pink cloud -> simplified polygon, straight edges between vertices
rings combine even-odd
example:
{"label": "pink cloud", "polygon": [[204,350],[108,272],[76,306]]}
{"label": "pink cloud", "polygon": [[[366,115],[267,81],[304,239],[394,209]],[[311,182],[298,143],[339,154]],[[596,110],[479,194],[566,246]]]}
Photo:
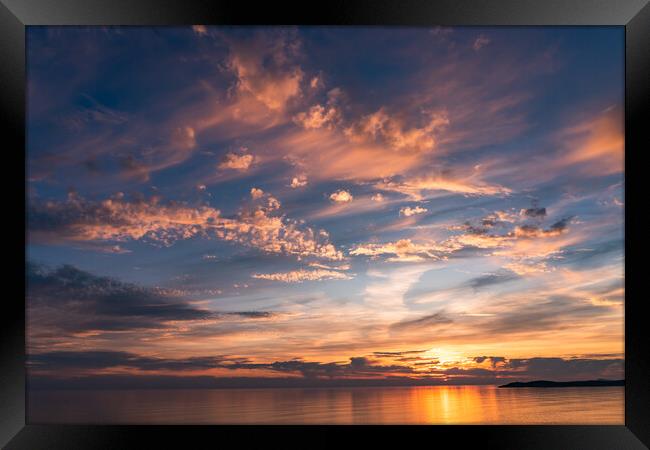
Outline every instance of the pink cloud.
{"label": "pink cloud", "polygon": [[287,32],[280,32],[270,35],[266,33],[260,33],[248,40],[231,41],[231,52],[228,62],[228,67],[237,77],[237,91],[242,95],[250,95],[268,108],[275,111],[283,111],[291,99],[300,95],[304,73],[300,67],[293,62],[299,51],[300,43],[296,37],[292,36]]}
{"label": "pink cloud", "polygon": [[339,203],[347,203],[352,201],[353,197],[351,193],[345,190],[338,190],[329,195],[329,199],[334,202]]}
{"label": "pink cloud", "polygon": [[561,132],[559,138],[561,142],[566,149],[556,164],[563,166],[569,166],[582,173],[595,176],[622,173],[624,169],[624,150],[625,144],[623,115],[620,108],[611,108],[605,111],[566,129]]}
{"label": "pink cloud", "polygon": [[336,271],[324,269],[307,270],[301,269],[288,272],[261,274],[253,274],[252,277],[254,278],[287,283],[299,283],[305,281],[336,280],[350,280],[352,277],[344,273]]}
{"label": "pink cloud", "polygon": [[249,169],[252,164],[254,160],[254,156],[250,154],[244,154],[240,155],[233,153],[227,153],[224,160],[218,165],[218,169],[231,169],[241,171],[245,171]]}
{"label": "pink cloud", "polygon": [[207,206],[192,207],[181,203],[162,204],[158,197],[147,200],[127,201],[121,195],[99,202],[89,201],[73,195],[63,202],[48,202],[33,206],[34,219],[30,225],[30,235],[32,239],[53,243],[60,242],[117,241],[143,240],[167,247],[179,240],[200,236],[208,239],[214,237],[258,249],[264,252],[338,260],[343,258],[342,253],[331,244],[327,232],[302,226],[297,222],[273,214],[281,205],[274,197],[266,195],[265,202],[243,209],[233,218],[223,217],[218,209]]}

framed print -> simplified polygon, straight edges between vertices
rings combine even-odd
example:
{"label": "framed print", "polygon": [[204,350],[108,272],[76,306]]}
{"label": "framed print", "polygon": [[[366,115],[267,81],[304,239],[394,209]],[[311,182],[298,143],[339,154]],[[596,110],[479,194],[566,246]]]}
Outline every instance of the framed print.
{"label": "framed print", "polygon": [[371,444],[392,438],[499,448],[643,448],[648,445],[648,361],[638,254],[643,222],[627,213],[638,209],[640,157],[649,136],[641,117],[648,104],[647,85],[650,8],[645,1],[495,2],[334,2],[319,7],[190,2],[2,1],[2,121],[10,138],[6,198],[24,212],[23,220],[7,220],[16,230],[6,240],[22,261],[8,264],[7,284],[18,289],[6,296],[2,345],[2,444],[9,448],[136,448],[142,446],[231,446],[320,441],[334,445],[355,435]]}

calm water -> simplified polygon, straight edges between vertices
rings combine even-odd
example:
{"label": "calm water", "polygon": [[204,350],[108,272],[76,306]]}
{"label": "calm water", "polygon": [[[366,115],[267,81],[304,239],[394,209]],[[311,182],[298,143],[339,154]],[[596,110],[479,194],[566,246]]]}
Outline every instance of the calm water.
{"label": "calm water", "polygon": [[282,389],[153,390],[89,391],[32,391],[29,398],[29,411],[30,423],[158,424],[624,424],[624,387],[578,388],[530,388],[500,389],[493,386],[395,387]]}

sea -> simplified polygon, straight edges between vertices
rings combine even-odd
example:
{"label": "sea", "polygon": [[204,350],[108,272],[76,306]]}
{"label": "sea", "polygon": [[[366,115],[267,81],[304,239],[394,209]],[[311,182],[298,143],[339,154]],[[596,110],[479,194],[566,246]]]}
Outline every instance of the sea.
{"label": "sea", "polygon": [[500,388],[493,386],[411,386],[406,387],[354,387],[243,389],[202,389],[78,390],[31,390],[28,394],[28,423],[33,424],[295,424],[604,424],[624,425],[624,387]]}

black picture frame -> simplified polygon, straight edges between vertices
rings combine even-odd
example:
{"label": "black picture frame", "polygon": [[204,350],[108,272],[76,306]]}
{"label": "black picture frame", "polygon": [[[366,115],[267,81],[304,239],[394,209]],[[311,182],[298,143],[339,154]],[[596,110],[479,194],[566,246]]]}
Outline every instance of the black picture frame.
{"label": "black picture frame", "polygon": [[[647,0],[420,0],[332,0],[321,3],[257,3],[241,1],[139,0],[0,0],[0,119],[4,144],[3,198],[8,205],[3,214],[9,227],[5,237],[5,271],[0,333],[0,445],[7,449],[172,447],[243,446],[272,443],[309,449],[311,441],[326,445],[339,445],[358,434],[367,447],[395,436],[404,442],[420,441],[435,446],[454,444],[492,448],[535,449],[640,449],[650,445],[650,374],[648,345],[649,339],[643,305],[647,301],[640,286],[645,266],[633,263],[642,250],[643,220],[632,215],[639,209],[643,186],[641,157],[650,141],[649,128],[641,119],[648,116],[650,68],[650,6]],[[18,169],[25,166],[25,25],[189,25],[201,24],[316,25],[441,25],[498,25],[517,26],[540,25],[624,25],[626,38],[625,141],[625,190],[626,194],[625,241],[626,268],[625,337],[625,426],[294,426],[81,426],[33,425],[26,422],[25,395],[25,275],[24,270],[25,242],[15,237],[25,232],[24,221],[26,205],[25,172]],[[12,260],[17,256],[24,264]]]}

